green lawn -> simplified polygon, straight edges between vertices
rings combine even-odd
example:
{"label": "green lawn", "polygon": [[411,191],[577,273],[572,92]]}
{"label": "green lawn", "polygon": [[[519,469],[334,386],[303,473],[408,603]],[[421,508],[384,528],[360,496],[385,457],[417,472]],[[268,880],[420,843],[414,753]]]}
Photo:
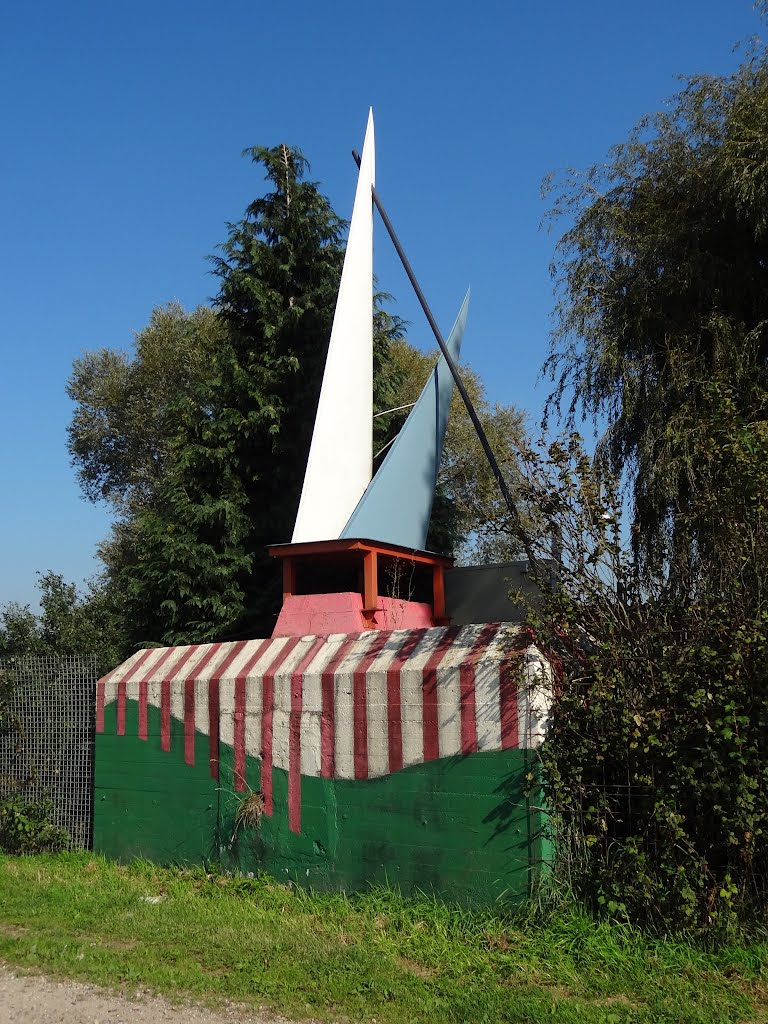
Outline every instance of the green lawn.
{"label": "green lawn", "polygon": [[566,1022],[616,1024],[623,1022],[768,1022],[768,944],[755,944],[708,953],[680,943],[649,940],[623,927],[597,924],[575,911],[533,926],[500,912],[477,913],[379,891],[353,897],[311,894],[267,879],[226,878],[195,871],[161,869],[142,863],[124,867],[88,854],[20,858],[0,857],[0,960],[52,974],[71,976],[130,991],[140,987],[214,1003],[224,999],[273,1008],[291,1016],[384,1022]]}

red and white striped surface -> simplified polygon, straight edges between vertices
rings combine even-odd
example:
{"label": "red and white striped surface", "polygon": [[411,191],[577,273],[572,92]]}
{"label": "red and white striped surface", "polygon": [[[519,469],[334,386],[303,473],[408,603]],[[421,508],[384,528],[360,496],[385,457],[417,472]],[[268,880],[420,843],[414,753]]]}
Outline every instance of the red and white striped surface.
{"label": "red and white striped surface", "polygon": [[99,681],[97,689],[97,732],[104,732],[104,706],[117,701],[117,735],[125,734],[126,700],[138,702],[138,736],[147,740],[147,706],[160,708],[162,750],[170,750],[172,717],[184,723],[184,753],[187,764],[194,764],[196,731],[209,736],[209,764],[212,777],[219,779],[219,743],[234,748],[234,789],[246,790],[246,756],[262,758],[261,787],[266,814],[273,814],[272,766],[288,771],[290,828],[300,832],[300,775],[356,779],[377,777],[429,760],[476,752],[538,746],[543,739],[549,702],[549,666],[520,629],[505,624],[281,638],[143,650]]}

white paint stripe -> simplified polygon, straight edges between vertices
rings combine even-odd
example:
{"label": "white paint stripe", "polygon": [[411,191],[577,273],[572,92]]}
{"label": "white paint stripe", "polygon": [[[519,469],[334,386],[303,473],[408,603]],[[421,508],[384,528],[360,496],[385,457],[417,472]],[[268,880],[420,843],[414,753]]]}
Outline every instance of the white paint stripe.
{"label": "white paint stripe", "polygon": [[434,652],[445,630],[442,628],[428,631],[400,672],[400,683],[403,767],[423,762],[423,671],[426,663]]}
{"label": "white paint stripe", "polygon": [[287,771],[289,766],[289,725],[290,713],[282,709],[275,709],[273,713],[273,737],[272,762],[274,767]]}
{"label": "white paint stripe", "polygon": [[304,673],[303,682],[301,728],[300,732],[301,744],[300,764],[302,774],[316,777],[320,777],[321,761],[321,728],[322,694],[321,676],[323,671],[338,650],[345,637],[341,633],[328,638],[315,655]]}
{"label": "white paint stripe", "polygon": [[174,648],[165,661],[160,665],[161,659],[168,652],[168,648],[158,648],[155,653],[137,673],[137,678],[145,678],[152,680],[173,679],[174,673],[174,667],[186,651],[186,647]]}
{"label": "white paint stripe", "polygon": [[183,665],[174,676],[174,682],[178,680],[186,680],[193,672],[195,668],[209,651],[212,645],[210,644],[203,644],[201,645],[195,645],[194,651]]}
{"label": "white paint stripe", "polygon": [[531,705],[530,700],[532,676],[528,662],[528,652],[524,656],[524,663],[521,667],[521,680],[517,690],[517,706],[518,718],[517,722],[518,744],[518,749],[526,749],[530,747],[531,719]]}
{"label": "white paint stripe", "polygon": [[[220,687],[225,682],[234,684],[234,680],[242,671],[248,662],[255,654],[261,642],[249,642],[244,647],[235,657],[228,667],[224,670],[224,674],[220,678]],[[264,661],[266,655],[273,649],[273,645],[269,644],[262,653],[257,662],[250,671],[249,675],[258,673],[258,668]]]}
{"label": "white paint stripe", "polygon": [[208,736],[209,732],[208,697],[208,681],[199,677],[194,684],[194,725],[196,733]]}
{"label": "white paint stripe", "polygon": [[[152,664],[139,671],[138,675],[142,678],[148,677],[147,694],[147,704],[159,708],[161,704],[161,683],[163,679],[171,679],[171,692],[173,688],[173,678],[174,666],[187,648],[178,648],[171,653],[166,661],[158,667],[159,657],[152,660]],[[159,656],[168,651],[168,648],[159,649]]]}
{"label": "white paint stripe", "polygon": [[337,778],[354,779],[354,723],[353,700],[353,671],[362,659],[376,635],[375,631],[370,630],[355,642],[336,670],[334,682],[335,702],[335,774]]}
{"label": "white paint stripe", "polygon": [[366,677],[368,777],[379,777],[389,773],[388,759],[389,755],[387,718],[388,714],[386,675],[385,669],[370,669]]}
{"label": "white paint stripe", "polygon": [[[210,660],[201,671],[195,684],[195,730],[207,736],[209,733],[209,683],[216,673],[219,666],[231,650],[232,644],[222,644]],[[213,645],[205,645],[207,650]]]}
{"label": "white paint stripe", "polygon": [[139,696],[139,683],[138,678],[136,678],[127,681],[125,685],[126,702],[130,700],[133,701],[138,702]]}
{"label": "white paint stripe", "polygon": [[321,761],[321,716],[319,712],[302,712],[301,727],[300,769],[302,774],[315,777],[320,777]]}
{"label": "white paint stripe", "polygon": [[[185,716],[185,682],[208,649],[209,645],[188,645],[179,649],[179,658],[174,658],[174,665],[179,665],[174,669],[170,690],[170,710],[171,718],[183,723]],[[162,678],[168,678],[168,664],[162,670]],[[180,666],[178,662],[187,655],[186,660]],[[190,646],[193,646],[192,654],[189,654]]]}
{"label": "white paint stripe", "polygon": [[281,665],[274,678],[274,709],[289,713],[291,709],[291,677],[294,670],[306,655],[316,638],[308,637],[300,640]]}
{"label": "white paint stripe", "polygon": [[339,648],[346,638],[345,634],[337,634],[328,637],[326,641],[309,664],[304,674],[303,701],[303,712],[313,714],[320,714],[322,710],[322,699],[321,676],[326,667],[336,654]]}
{"label": "white paint stripe", "polygon": [[[117,696],[117,684],[129,674],[140,659],[146,655],[146,650],[141,650],[134,655],[125,663],[116,670],[109,679],[105,681],[105,706],[115,700]],[[136,673],[136,679],[143,678],[160,657],[166,649],[158,648],[151,653]]]}
{"label": "white paint stripe", "polygon": [[185,688],[183,678],[175,677],[170,687],[170,712],[171,718],[183,722],[184,718]]}
{"label": "white paint stripe", "polygon": [[367,707],[368,749],[368,772],[370,777],[380,777],[389,773],[388,699],[386,674],[388,669],[408,636],[408,631],[399,630],[391,634],[367,671],[366,684]]}
{"label": "white paint stripe", "polygon": [[519,706],[525,708],[525,716],[521,715],[520,745],[537,749],[545,740],[548,728],[552,697],[553,676],[551,666],[536,648],[530,647],[526,653],[525,675],[524,682],[519,691]]}
{"label": "white paint stripe", "polygon": [[272,763],[278,768],[287,771],[289,766],[289,731],[291,704],[291,678],[294,670],[305,657],[316,639],[313,635],[301,638],[280,667],[274,678],[273,751]]}
{"label": "white paint stripe", "polygon": [[482,627],[473,624],[462,628],[438,668],[437,677],[439,757],[448,757],[458,755],[461,751],[461,698],[460,667],[467,657],[475,642]]}
{"label": "white paint stripe", "polygon": [[458,665],[449,665],[438,669],[437,678],[438,686],[437,690],[438,706],[438,748],[440,757],[448,757],[458,755],[461,750],[460,675],[460,669]]}
{"label": "white paint stripe", "polygon": [[245,747],[247,755],[255,758],[261,756],[261,732],[263,697],[263,676],[250,673],[245,684]]}
{"label": "white paint stripe", "polygon": [[227,671],[227,677],[220,680],[219,687],[219,733],[220,743],[234,747],[234,678],[230,678]]}
{"label": "white paint stripe", "polygon": [[104,704],[105,708],[117,699],[117,688],[118,678],[116,675],[104,681]]}
{"label": "white paint stripe", "polygon": [[152,679],[147,683],[147,702],[149,706],[160,708],[161,702],[161,681]]}
{"label": "white paint stripe", "polygon": [[[246,644],[229,665],[220,680],[219,687],[220,717],[219,727],[220,735],[220,743],[234,747],[234,702],[235,680],[255,654],[262,641],[254,641]],[[246,711],[248,702],[248,693],[250,686],[250,680],[261,679],[266,668],[275,658],[286,642],[286,638],[281,638],[266,646],[256,662],[249,671],[246,681]],[[260,734],[256,745],[259,755],[261,746]]]}
{"label": "white paint stripe", "polygon": [[499,661],[482,659],[478,661],[475,670],[475,691],[478,750],[501,750],[501,727],[499,673]]}

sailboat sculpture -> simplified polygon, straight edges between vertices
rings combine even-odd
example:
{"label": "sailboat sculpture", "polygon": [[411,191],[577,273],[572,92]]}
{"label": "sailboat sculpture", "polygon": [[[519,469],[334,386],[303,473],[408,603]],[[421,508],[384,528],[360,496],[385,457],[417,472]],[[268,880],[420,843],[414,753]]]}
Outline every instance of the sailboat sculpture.
{"label": "sailboat sculpture", "polygon": [[[415,550],[424,550],[453,389],[453,379],[442,355],[376,476],[372,480],[373,442],[373,212],[372,190],[375,185],[375,163],[373,112],[369,112],[352,217],[319,402],[298,513],[292,539],[293,544],[349,538],[366,538]],[[454,361],[458,361],[467,314],[468,292],[446,345]]]}
{"label": "sailboat sculpture", "polygon": [[293,543],[337,539],[372,478],[373,365],[373,211],[372,188],[375,182],[374,127],[372,109],[369,114],[355,199],[322,385],[300,503],[292,539]]}

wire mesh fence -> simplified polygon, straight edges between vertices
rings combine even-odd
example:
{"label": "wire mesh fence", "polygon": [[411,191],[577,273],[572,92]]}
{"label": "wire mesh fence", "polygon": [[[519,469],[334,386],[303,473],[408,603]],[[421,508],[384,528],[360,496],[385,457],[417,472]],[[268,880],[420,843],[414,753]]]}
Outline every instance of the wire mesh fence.
{"label": "wire mesh fence", "polygon": [[30,800],[50,800],[54,823],[69,832],[71,848],[90,848],[92,840],[92,815],[95,725],[96,661],[94,656],[41,656],[0,660],[0,671],[6,683],[11,726],[0,738],[0,799],[18,795]]}

